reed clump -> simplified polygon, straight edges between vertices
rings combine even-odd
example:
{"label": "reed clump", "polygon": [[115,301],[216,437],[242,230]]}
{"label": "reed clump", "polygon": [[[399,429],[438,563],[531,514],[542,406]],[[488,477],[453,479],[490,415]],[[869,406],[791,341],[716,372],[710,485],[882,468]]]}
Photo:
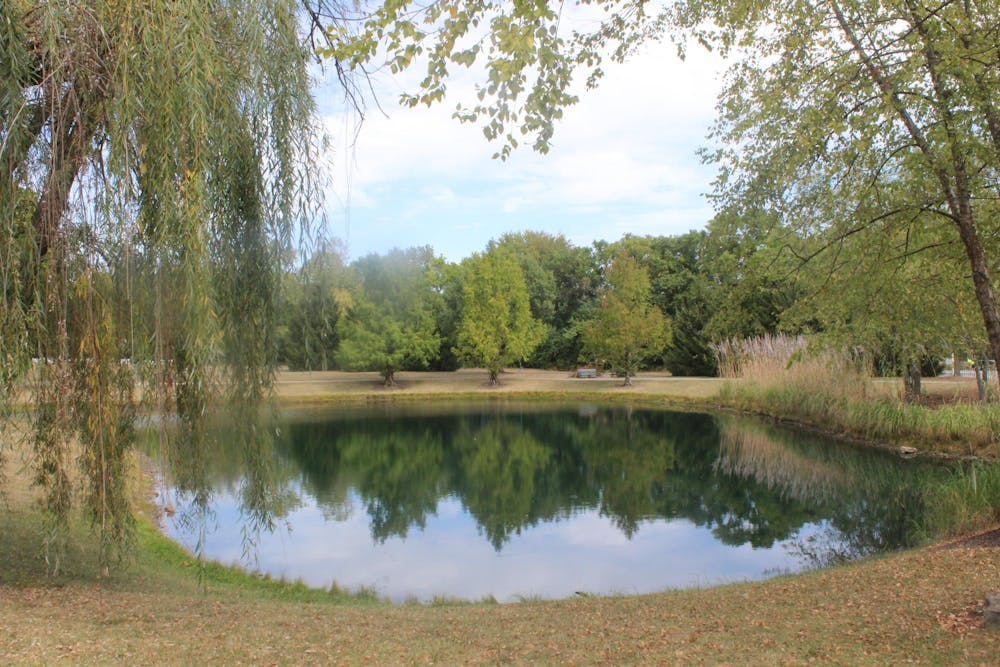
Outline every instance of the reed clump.
{"label": "reed clump", "polygon": [[729,379],[721,393],[721,399],[736,407],[763,413],[778,418],[802,421],[830,430],[866,439],[892,443],[909,443],[957,454],[971,454],[995,457],[1000,449],[1000,405],[956,403],[933,407],[908,403],[875,387],[865,354],[812,345],[802,336],[768,335],[752,339],[726,341],[714,346],[721,376]]}
{"label": "reed clump", "polygon": [[977,461],[955,469],[944,482],[930,486],[925,492],[926,502],[926,515],[924,521],[924,529],[931,536],[962,534],[995,526],[1000,518],[1000,463],[985,463]]}

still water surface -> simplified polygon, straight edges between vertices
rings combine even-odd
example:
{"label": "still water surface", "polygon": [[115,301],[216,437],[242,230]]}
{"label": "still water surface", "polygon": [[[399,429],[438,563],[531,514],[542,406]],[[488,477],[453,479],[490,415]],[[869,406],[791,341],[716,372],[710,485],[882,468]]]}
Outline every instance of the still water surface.
{"label": "still water surface", "polygon": [[167,532],[193,550],[200,543],[206,557],[244,565],[316,586],[369,587],[394,600],[448,596],[474,599],[492,595],[500,601],[590,593],[637,593],[773,576],[908,545],[920,515],[919,480],[935,470],[926,465],[776,429],[742,418],[623,407],[482,404],[375,406],[287,412],[275,430],[271,495],[277,530],[253,535],[244,519],[240,499],[245,485],[237,453],[222,447],[213,460],[208,514],[197,512],[190,493],[182,493],[165,481],[165,495],[182,511],[166,524]]}

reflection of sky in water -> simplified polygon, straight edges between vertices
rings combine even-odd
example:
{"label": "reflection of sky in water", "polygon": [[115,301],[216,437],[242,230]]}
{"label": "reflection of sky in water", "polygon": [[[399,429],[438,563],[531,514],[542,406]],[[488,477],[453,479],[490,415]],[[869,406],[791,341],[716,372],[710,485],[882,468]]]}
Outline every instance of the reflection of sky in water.
{"label": "reflection of sky in water", "polygon": [[[367,585],[398,602],[412,595],[424,601],[438,595],[477,599],[491,594],[501,601],[515,600],[518,596],[565,597],[580,591],[591,593],[638,593],[761,578],[777,573],[801,569],[801,563],[779,542],[771,548],[754,549],[748,544],[735,547],[719,543],[709,530],[682,519],[643,521],[631,540],[596,510],[577,511],[570,517],[523,528],[497,553],[478,529],[476,522],[453,496],[439,501],[435,515],[428,515],[425,529],[412,526],[405,539],[393,537],[378,545],[372,538],[368,516],[354,491],[349,498],[354,507],[345,520],[326,519],[314,500],[298,487],[302,504],[287,517],[291,532],[282,525],[275,533],[262,535],[256,552],[260,569],[275,576],[301,580],[312,586],[327,587],[332,582],[349,589]],[[221,491],[214,497],[205,556],[226,563],[239,563],[242,555],[242,519],[236,497]],[[167,521],[167,532],[189,548],[195,544],[195,536],[183,533],[174,521]],[[822,525],[806,524],[795,537],[802,539],[821,530]]]}

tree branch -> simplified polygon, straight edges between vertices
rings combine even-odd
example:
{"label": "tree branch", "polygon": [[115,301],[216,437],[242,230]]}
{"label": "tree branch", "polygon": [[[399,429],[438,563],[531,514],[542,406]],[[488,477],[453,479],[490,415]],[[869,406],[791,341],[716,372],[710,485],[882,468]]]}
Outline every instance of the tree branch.
{"label": "tree branch", "polygon": [[23,132],[14,132],[16,117],[4,128],[4,141],[0,148],[0,174],[7,178],[12,178],[15,171],[24,164],[25,159],[34,143],[38,140],[49,114],[44,111],[50,105],[46,96],[33,104],[26,104],[24,108],[29,109],[30,116],[27,121]]}
{"label": "tree branch", "polygon": [[33,217],[33,224],[36,231],[39,255],[44,256],[57,239],[62,217],[66,208],[73,183],[86,159],[89,146],[99,127],[101,115],[99,110],[103,103],[103,93],[96,91],[90,94],[76,92],[75,85],[70,87],[52,125],[52,155],[46,180]]}
{"label": "tree branch", "polygon": [[861,60],[872,81],[884,95],[890,107],[903,123],[911,137],[927,160],[944,191],[950,207],[958,214],[959,207],[957,198],[948,172],[941,163],[929,141],[904,104],[896,90],[895,84],[890,80],[866,50],[844,14],[837,0],[830,0],[830,5],[834,12],[838,25],[850,44],[853,51]]}

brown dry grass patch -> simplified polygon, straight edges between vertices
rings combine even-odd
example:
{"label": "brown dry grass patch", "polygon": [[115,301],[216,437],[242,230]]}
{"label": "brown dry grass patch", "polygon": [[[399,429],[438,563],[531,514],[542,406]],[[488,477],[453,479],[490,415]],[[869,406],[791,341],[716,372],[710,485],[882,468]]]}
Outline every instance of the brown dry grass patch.
{"label": "brown dry grass patch", "polygon": [[294,403],[357,400],[401,400],[460,395],[501,398],[517,394],[548,394],[553,396],[594,397],[652,397],[680,402],[706,401],[717,395],[723,381],[717,378],[689,378],[673,377],[666,373],[643,373],[633,378],[634,387],[623,387],[621,378],[606,376],[584,379],[575,377],[571,372],[530,369],[510,369],[500,374],[500,387],[490,387],[485,369],[463,369],[452,372],[398,372],[394,387],[384,387],[377,373],[331,371],[327,372],[278,372],[276,380],[276,396],[281,403]]}

